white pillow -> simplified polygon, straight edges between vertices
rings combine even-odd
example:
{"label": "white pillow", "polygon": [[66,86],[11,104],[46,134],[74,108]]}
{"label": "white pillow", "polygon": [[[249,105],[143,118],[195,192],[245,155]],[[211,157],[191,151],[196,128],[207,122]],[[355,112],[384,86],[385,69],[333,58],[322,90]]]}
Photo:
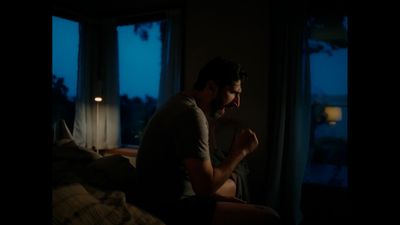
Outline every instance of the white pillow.
{"label": "white pillow", "polygon": [[54,138],[53,142],[56,146],[60,147],[64,146],[67,147],[71,147],[86,151],[87,151],[91,154],[94,159],[98,159],[103,157],[102,156],[96,152],[91,149],[88,149],[84,147],[80,146],[75,142],[71,133],[69,129],[66,124],[65,120],[61,119],[59,121],[55,123],[53,128],[54,130]]}
{"label": "white pillow", "polygon": [[72,141],[73,139],[73,137],[66,124],[65,120],[61,119],[55,123],[53,127],[54,133],[54,138],[53,142],[57,144],[57,145],[61,145],[68,141],[66,140]]}

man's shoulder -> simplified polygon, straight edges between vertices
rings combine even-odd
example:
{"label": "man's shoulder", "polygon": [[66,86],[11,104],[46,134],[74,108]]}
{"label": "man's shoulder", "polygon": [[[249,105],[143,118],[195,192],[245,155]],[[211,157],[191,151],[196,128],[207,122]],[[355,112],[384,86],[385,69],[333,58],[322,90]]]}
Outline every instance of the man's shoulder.
{"label": "man's shoulder", "polygon": [[196,101],[192,97],[179,93],[171,98],[167,104],[166,103],[166,108],[173,111],[186,114],[187,113],[191,114],[192,113],[196,114],[201,113],[202,113],[201,109],[197,106]]}
{"label": "man's shoulder", "polygon": [[175,103],[184,105],[189,106],[197,106],[196,102],[194,98],[181,92],[172,97],[170,100],[171,103]]}

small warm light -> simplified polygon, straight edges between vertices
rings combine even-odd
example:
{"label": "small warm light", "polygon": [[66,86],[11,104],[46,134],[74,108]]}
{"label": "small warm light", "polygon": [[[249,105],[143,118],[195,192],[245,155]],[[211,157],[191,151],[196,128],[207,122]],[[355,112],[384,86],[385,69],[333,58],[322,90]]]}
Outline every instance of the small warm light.
{"label": "small warm light", "polygon": [[101,102],[102,100],[102,98],[100,97],[96,97],[93,99],[97,102]]}
{"label": "small warm light", "polygon": [[329,125],[334,125],[339,121],[342,119],[342,109],[340,107],[330,106],[326,106],[324,109],[324,111],[326,115],[326,121],[327,121]]}

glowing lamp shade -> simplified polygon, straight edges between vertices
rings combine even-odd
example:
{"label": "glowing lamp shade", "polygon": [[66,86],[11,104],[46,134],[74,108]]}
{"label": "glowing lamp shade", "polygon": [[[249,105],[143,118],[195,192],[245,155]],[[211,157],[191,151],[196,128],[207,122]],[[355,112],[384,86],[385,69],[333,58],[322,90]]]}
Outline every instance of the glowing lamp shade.
{"label": "glowing lamp shade", "polygon": [[342,109],[340,107],[330,106],[326,106],[324,109],[324,111],[326,115],[326,121],[327,121],[329,125],[334,125],[339,121],[342,119]]}
{"label": "glowing lamp shade", "polygon": [[97,102],[101,102],[102,100],[102,98],[100,97],[96,97],[93,99]]}

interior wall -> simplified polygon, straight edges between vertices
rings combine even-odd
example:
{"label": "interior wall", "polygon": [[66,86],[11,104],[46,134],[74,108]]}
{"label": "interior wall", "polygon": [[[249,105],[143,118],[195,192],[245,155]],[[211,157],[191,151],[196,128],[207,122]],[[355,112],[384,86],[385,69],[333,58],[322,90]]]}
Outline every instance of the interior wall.
{"label": "interior wall", "polygon": [[227,115],[239,120],[255,131],[260,143],[257,151],[247,157],[250,167],[249,184],[251,201],[257,203],[265,203],[265,188],[266,161],[268,145],[265,141],[267,136],[267,80],[269,74],[268,55],[268,9],[265,2],[256,3],[248,1],[215,1],[208,3],[201,1],[188,1],[186,7],[185,23],[184,66],[184,90],[191,89],[200,69],[207,61],[215,56],[223,56],[237,61],[242,64],[249,75],[249,79],[242,85],[241,107],[236,112],[231,112]]}

